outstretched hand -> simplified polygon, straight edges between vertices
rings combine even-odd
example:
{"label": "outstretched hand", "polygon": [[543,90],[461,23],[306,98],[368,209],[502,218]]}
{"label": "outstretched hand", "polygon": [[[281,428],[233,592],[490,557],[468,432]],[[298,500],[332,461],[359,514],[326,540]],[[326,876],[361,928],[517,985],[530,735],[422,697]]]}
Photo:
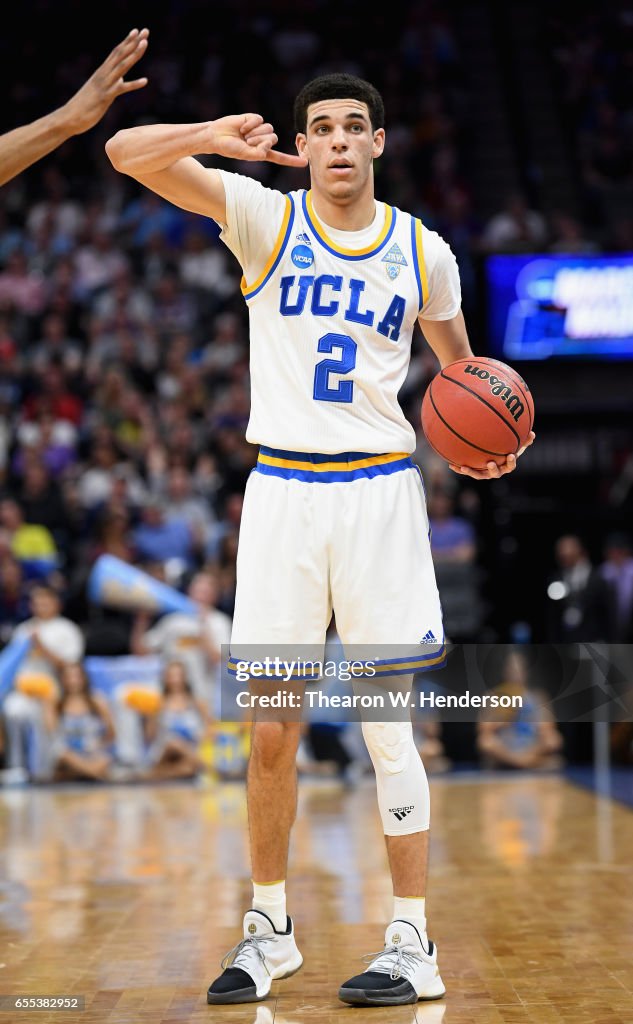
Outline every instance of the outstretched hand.
{"label": "outstretched hand", "polygon": [[250,161],[266,161],[281,165],[301,168],[307,166],[307,159],[296,155],[283,153],[273,149],[279,139],[270,123],[264,121],[260,114],[247,113],[247,114],[224,116],[212,122],[211,126],[213,134],[213,153],[232,159]]}
{"label": "outstretched hand", "polygon": [[149,29],[143,28],[142,30],[134,29],[114,48],[102,64],[66,104],[66,112],[73,125],[73,133],[78,134],[86,131],[98,123],[113,102],[119,95],[140,89],[147,84],[147,77],[125,82],[124,76],[144,54],[148,44]]}
{"label": "outstretched hand", "polygon": [[535,434],[531,431],[525,444],[519,451],[516,456],[512,454],[508,455],[504,463],[500,464],[493,462],[488,462],[485,470],[479,470],[464,466],[458,466],[454,464],[449,464],[450,469],[459,474],[469,476],[474,479],[481,480],[496,479],[516,469],[517,460],[535,440]]}

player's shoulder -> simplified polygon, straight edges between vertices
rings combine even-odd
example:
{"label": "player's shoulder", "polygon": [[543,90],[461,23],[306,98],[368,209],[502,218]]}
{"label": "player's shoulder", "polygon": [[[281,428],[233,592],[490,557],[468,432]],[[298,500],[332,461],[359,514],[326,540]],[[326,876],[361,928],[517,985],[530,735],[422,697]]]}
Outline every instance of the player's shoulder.
{"label": "player's shoulder", "polygon": [[397,219],[402,223],[410,225],[413,232],[420,235],[425,258],[437,257],[451,252],[449,244],[440,233],[426,224],[424,217],[392,206]]}
{"label": "player's shoulder", "polygon": [[421,220],[422,239],[426,256],[433,255],[437,257],[451,253],[450,244],[446,240],[439,232],[429,227]]}
{"label": "player's shoulder", "polygon": [[268,187],[256,178],[236,172],[229,171],[222,169],[220,172],[225,189],[234,198],[258,203],[267,202],[285,205],[287,201],[286,195],[278,189]]}

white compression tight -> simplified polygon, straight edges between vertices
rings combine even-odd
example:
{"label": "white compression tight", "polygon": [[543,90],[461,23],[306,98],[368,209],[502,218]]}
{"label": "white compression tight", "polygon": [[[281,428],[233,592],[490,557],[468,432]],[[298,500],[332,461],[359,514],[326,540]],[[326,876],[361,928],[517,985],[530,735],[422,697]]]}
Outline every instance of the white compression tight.
{"label": "white compression tight", "polygon": [[412,726],[410,722],[362,722],[363,735],[375,770],[378,802],[385,835],[392,836],[405,835],[428,830],[430,823],[430,797],[428,781],[423,764],[413,739]]}

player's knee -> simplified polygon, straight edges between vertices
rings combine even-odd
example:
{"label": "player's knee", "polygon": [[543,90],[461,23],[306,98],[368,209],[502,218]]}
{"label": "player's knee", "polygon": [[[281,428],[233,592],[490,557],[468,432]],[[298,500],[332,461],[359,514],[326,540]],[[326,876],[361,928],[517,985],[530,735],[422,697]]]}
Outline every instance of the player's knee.
{"label": "player's knee", "polygon": [[365,722],[362,727],[363,735],[375,769],[379,769],[387,774],[397,774],[405,771],[410,762],[411,756],[415,750],[411,722]]}
{"label": "player's knee", "polygon": [[251,758],[255,761],[260,769],[266,771],[275,771],[280,764],[294,761],[298,744],[301,724],[292,722],[256,722],[253,728]]}

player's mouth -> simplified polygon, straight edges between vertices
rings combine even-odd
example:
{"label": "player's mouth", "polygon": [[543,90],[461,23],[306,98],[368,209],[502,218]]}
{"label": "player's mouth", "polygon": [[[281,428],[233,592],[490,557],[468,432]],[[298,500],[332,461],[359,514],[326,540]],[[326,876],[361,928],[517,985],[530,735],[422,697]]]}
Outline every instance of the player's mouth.
{"label": "player's mouth", "polygon": [[345,160],[338,160],[328,164],[328,169],[333,172],[337,176],[344,176],[350,173],[354,169],[351,163]]}

